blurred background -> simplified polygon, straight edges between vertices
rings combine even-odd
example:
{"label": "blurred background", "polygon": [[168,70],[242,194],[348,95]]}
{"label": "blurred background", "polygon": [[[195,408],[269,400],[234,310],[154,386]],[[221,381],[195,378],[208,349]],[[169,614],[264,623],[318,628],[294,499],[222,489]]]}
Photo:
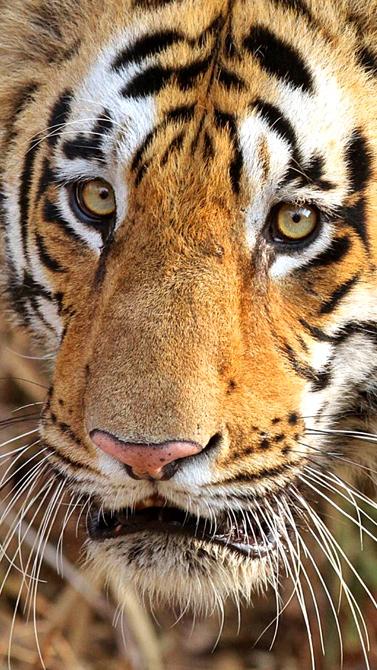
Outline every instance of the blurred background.
{"label": "blurred background", "polygon": [[[150,612],[143,608],[131,592],[124,613],[119,613],[112,596],[102,585],[96,585],[80,566],[84,538],[85,514],[78,510],[68,519],[67,505],[62,502],[47,542],[39,545],[37,533],[41,516],[48,504],[47,497],[38,511],[32,508],[24,515],[23,523],[17,525],[16,516],[25,496],[31,469],[40,457],[38,443],[24,453],[21,447],[36,442],[38,417],[48,381],[48,361],[37,359],[38,352],[25,335],[13,331],[2,321],[0,327],[0,472],[2,486],[0,496],[0,542],[5,546],[0,563],[0,669],[35,670],[43,668],[42,657],[47,670],[269,670],[310,670],[311,662],[307,628],[297,598],[293,598],[281,616],[278,633],[271,650],[275,629],[274,624],[260,637],[262,633],[275,617],[276,605],[273,593],[255,596],[254,608],[243,609],[240,613],[230,605],[226,606],[224,622],[215,615],[209,619],[193,621],[189,614],[177,620],[178,614],[160,609]],[[341,667],[339,636],[329,597],[334,601],[342,636],[344,670],[360,670],[367,668],[359,636],[370,647],[369,660],[371,670],[377,669],[377,611],[372,599],[377,597],[377,544],[364,533],[360,536],[358,519],[362,518],[365,525],[373,535],[377,516],[374,505],[364,505],[364,517],[358,517],[353,508],[338,497],[335,504],[343,507],[354,520],[349,520],[330,505],[322,509],[327,524],[354,566],[355,572],[344,559],[337,565],[355,598],[350,607],[334,570],[315,546],[311,546],[317,567],[323,576],[324,588],[309,559],[304,564],[316,601],[301,574],[317,670],[336,670]],[[23,579],[22,570],[31,574],[34,560],[40,560],[38,595],[34,598],[36,581]],[[289,601],[292,589],[291,581],[282,579],[282,595],[285,602]],[[374,494],[369,482],[356,483],[371,498]],[[60,532],[65,524],[64,537]],[[325,654],[322,650],[321,632]]]}

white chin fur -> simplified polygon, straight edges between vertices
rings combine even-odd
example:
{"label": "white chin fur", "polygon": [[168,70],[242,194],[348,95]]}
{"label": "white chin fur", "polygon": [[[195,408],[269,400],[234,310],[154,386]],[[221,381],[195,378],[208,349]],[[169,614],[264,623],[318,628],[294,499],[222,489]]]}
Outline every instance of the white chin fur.
{"label": "white chin fur", "polygon": [[264,591],[267,587],[270,564],[268,559],[255,560],[239,556],[222,546],[214,545],[183,537],[159,535],[151,535],[145,532],[116,540],[108,540],[101,543],[88,542],[87,555],[90,568],[108,584],[116,594],[120,607],[131,584],[143,601],[150,602],[154,605],[167,605],[182,612],[189,610],[201,616],[209,616],[214,611],[222,608],[223,602],[229,598],[237,602],[250,603],[252,595],[255,591]]}

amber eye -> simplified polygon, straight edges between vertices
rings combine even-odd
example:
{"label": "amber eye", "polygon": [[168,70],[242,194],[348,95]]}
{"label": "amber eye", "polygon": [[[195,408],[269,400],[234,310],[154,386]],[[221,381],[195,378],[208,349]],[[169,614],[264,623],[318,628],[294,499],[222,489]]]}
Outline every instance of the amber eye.
{"label": "amber eye", "polygon": [[295,243],[303,241],[314,233],[318,226],[320,221],[319,211],[313,206],[307,205],[298,206],[292,203],[284,203],[277,206],[273,212],[272,229],[272,235],[275,242]]}
{"label": "amber eye", "polygon": [[114,191],[110,184],[101,178],[77,183],[74,191],[76,209],[88,219],[92,219],[97,222],[102,219],[108,219],[114,216],[116,209],[116,204]]}

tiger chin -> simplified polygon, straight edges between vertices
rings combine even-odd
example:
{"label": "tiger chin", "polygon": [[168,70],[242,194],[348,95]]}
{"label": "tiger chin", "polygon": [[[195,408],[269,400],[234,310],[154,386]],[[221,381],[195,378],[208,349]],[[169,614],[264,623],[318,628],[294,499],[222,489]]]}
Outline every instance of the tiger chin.
{"label": "tiger chin", "polygon": [[224,0],[85,0],[71,1],[3,0],[0,60],[1,275],[8,309],[19,323],[44,341],[55,362],[40,424],[41,446],[57,479],[55,501],[67,489],[75,501],[86,500],[89,563],[123,594],[130,582],[145,596],[209,613],[228,597],[249,602],[253,590],[278,586],[281,572],[295,581],[310,529],[317,544],[332,546],[325,524],[311,502],[345,483],[334,473],[337,463],[373,462],[373,424],[376,414],[377,289],[376,166],[377,139],[377,30],[374,0],[228,2]]}

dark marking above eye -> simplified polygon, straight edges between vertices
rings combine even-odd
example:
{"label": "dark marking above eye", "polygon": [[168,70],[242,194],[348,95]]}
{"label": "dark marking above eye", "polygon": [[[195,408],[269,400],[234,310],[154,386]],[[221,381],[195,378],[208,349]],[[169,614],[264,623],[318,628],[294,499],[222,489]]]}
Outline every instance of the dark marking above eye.
{"label": "dark marking above eye", "polygon": [[284,115],[278,107],[258,98],[252,103],[251,107],[257,110],[259,114],[268,124],[271,130],[276,133],[292,147],[296,147],[297,143],[297,139],[296,134],[291,123]]}
{"label": "dark marking above eye", "polygon": [[275,418],[271,420],[273,421],[271,423],[274,425],[276,425],[281,422],[281,418],[279,417],[275,417]]}
{"label": "dark marking above eye", "polygon": [[357,283],[359,279],[359,275],[355,275],[357,276],[352,277],[340,285],[331,295],[329,299],[322,304],[320,310],[320,314],[328,314],[338,307],[339,304],[342,300],[353,288]]}
{"label": "dark marking above eye", "polygon": [[148,57],[157,55],[169,47],[184,40],[184,36],[176,30],[162,30],[154,33],[145,35],[134,42],[131,46],[126,48],[118,54],[112,65],[113,70],[118,71],[124,67],[132,63],[138,63]]}
{"label": "dark marking above eye", "polygon": [[97,159],[101,160],[105,158],[102,148],[103,141],[105,137],[113,128],[113,122],[109,110],[104,109],[102,113],[97,119],[93,129],[86,134],[80,132],[71,140],[66,140],[63,144],[62,149],[65,155],[69,160],[80,159]]}
{"label": "dark marking above eye", "polygon": [[70,114],[73,95],[72,91],[66,90],[61,95],[54,105],[49,118],[48,129],[49,134],[47,140],[49,145],[52,146],[56,145],[61,134],[62,130],[68,119]]}
{"label": "dark marking above eye", "polygon": [[372,154],[365,137],[360,129],[356,129],[352,134],[346,151],[345,158],[348,170],[348,176],[351,192],[357,192],[363,190],[366,186],[371,177],[372,161]]}
{"label": "dark marking above eye", "polygon": [[325,170],[325,160],[323,156],[315,153],[302,168],[301,175],[299,175],[298,187],[303,186],[316,186],[324,190],[331,190],[336,185],[328,180],[322,178]]}
{"label": "dark marking above eye", "polygon": [[312,92],[314,87],[311,73],[304,60],[296,49],[284,40],[278,37],[270,30],[262,26],[255,26],[251,30],[248,36],[245,37],[243,43],[245,48],[259,63],[262,68],[270,74],[290,84],[296,88],[300,88],[305,92]]}

